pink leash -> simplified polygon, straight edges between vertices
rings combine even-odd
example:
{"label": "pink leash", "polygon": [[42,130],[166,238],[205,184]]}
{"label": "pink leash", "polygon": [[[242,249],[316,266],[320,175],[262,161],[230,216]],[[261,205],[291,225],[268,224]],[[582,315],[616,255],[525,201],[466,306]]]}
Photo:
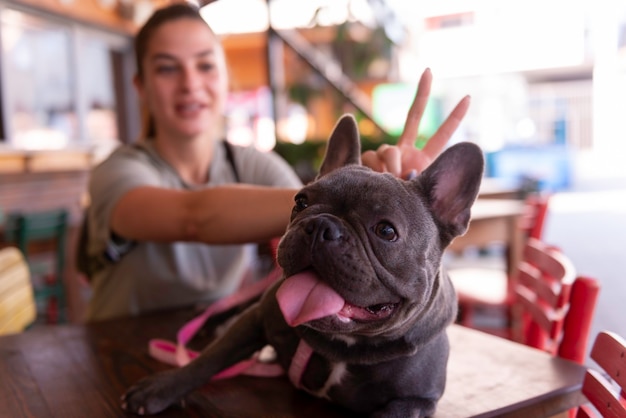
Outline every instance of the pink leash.
{"label": "pink leash", "polygon": [[[150,339],[149,344],[149,354],[154,358],[164,363],[180,367],[185,365],[198,356],[198,352],[186,348],[187,344],[202,327],[206,320],[213,315],[223,312],[260,294],[282,276],[282,269],[276,266],[264,279],[242,288],[237,292],[212,304],[200,315],[187,322],[177,333],[177,343],[161,339]],[[277,364],[260,362],[258,351],[249,359],[241,361],[213,376],[213,380],[227,378],[242,374],[251,376],[272,377],[283,375],[285,371]],[[299,344],[293,358],[288,371],[289,378],[296,388],[301,388],[300,381],[313,351],[304,340],[300,340]]]}
{"label": "pink leash", "polygon": [[[276,266],[264,279],[244,287],[237,292],[212,304],[201,314],[185,324],[177,334],[177,343],[161,339],[153,339],[149,341],[149,354],[154,358],[164,363],[179,367],[185,365],[198,356],[198,352],[186,348],[187,344],[202,327],[206,320],[213,315],[223,312],[260,294],[281,277],[282,270]],[[241,374],[263,376],[275,376],[284,374],[283,370],[276,364],[261,363],[258,358],[259,352],[252,357],[242,361],[224,370],[212,378],[215,379],[226,378]]]}

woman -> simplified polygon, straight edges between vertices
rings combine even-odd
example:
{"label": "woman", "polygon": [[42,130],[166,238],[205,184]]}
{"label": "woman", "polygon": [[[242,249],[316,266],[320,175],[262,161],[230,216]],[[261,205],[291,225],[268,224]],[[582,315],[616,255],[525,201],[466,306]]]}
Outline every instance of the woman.
{"label": "woman", "polygon": [[[255,246],[246,243],[265,242],[284,233],[300,181],[288,165],[275,154],[259,152],[253,148],[224,146],[222,119],[227,95],[228,77],[223,49],[218,39],[193,5],[180,3],[156,11],[137,34],[135,41],[137,72],[134,83],[147,114],[149,123],[146,137],[138,144],[120,147],[93,171],[89,187],[91,202],[88,221],[89,232],[88,253],[101,266],[92,278],[93,295],[88,308],[87,320],[97,320],[213,301],[233,292],[246,277],[254,276]],[[397,147],[384,146],[376,152],[365,153],[362,160],[372,168],[400,175],[411,170],[421,170],[441,150],[467,110],[468,99],[463,99],[422,153],[412,146],[430,87],[430,74],[427,70],[423,75],[415,102],[409,113],[405,135]]]}

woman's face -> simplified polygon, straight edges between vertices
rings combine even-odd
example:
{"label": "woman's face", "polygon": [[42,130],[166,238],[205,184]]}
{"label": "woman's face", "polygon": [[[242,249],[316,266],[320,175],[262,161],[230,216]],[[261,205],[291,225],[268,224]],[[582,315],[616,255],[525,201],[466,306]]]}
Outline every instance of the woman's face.
{"label": "woman's face", "polygon": [[143,77],[135,79],[135,84],[142,99],[149,110],[155,124],[157,136],[192,137],[218,128],[224,110],[228,86],[228,78],[223,50],[218,40],[207,25],[196,20],[184,18],[165,23],[155,30],[142,60],[143,66]]}

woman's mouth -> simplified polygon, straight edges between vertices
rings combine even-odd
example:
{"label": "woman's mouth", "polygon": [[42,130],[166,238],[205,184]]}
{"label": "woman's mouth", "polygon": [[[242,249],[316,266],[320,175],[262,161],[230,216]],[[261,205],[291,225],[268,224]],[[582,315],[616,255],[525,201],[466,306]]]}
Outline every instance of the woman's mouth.
{"label": "woman's mouth", "polygon": [[175,110],[177,114],[183,117],[193,117],[195,116],[206,108],[206,105],[202,104],[198,102],[189,103],[179,104],[175,106]]}

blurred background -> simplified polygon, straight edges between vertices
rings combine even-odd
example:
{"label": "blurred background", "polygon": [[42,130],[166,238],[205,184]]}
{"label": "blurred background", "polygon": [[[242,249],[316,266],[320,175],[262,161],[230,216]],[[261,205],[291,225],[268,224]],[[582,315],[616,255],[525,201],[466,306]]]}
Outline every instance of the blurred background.
{"label": "blurred background", "polygon": [[[231,142],[280,152],[306,181],[315,174],[327,136],[339,115],[350,111],[357,116],[365,148],[397,140],[422,71],[430,67],[434,78],[432,93],[417,143],[423,144],[459,100],[468,93],[472,98],[470,111],[451,142],[472,141],[482,146],[488,160],[486,176],[505,186],[554,193],[544,239],[562,248],[573,260],[580,274],[596,276],[603,283],[593,333],[605,327],[626,335],[626,309],[620,302],[626,294],[626,274],[620,271],[626,246],[626,125],[623,113],[626,106],[626,0],[529,0],[522,2],[487,0],[439,0],[431,3],[406,0],[218,0],[198,2],[206,19],[223,40],[232,77],[226,138]],[[132,35],[154,9],[170,1],[157,0],[0,0],[0,43],[2,50],[0,73],[0,213],[65,206],[70,211],[70,226],[81,220],[88,170],[119,144],[134,142],[140,132],[138,102],[131,84],[133,72]]]}

